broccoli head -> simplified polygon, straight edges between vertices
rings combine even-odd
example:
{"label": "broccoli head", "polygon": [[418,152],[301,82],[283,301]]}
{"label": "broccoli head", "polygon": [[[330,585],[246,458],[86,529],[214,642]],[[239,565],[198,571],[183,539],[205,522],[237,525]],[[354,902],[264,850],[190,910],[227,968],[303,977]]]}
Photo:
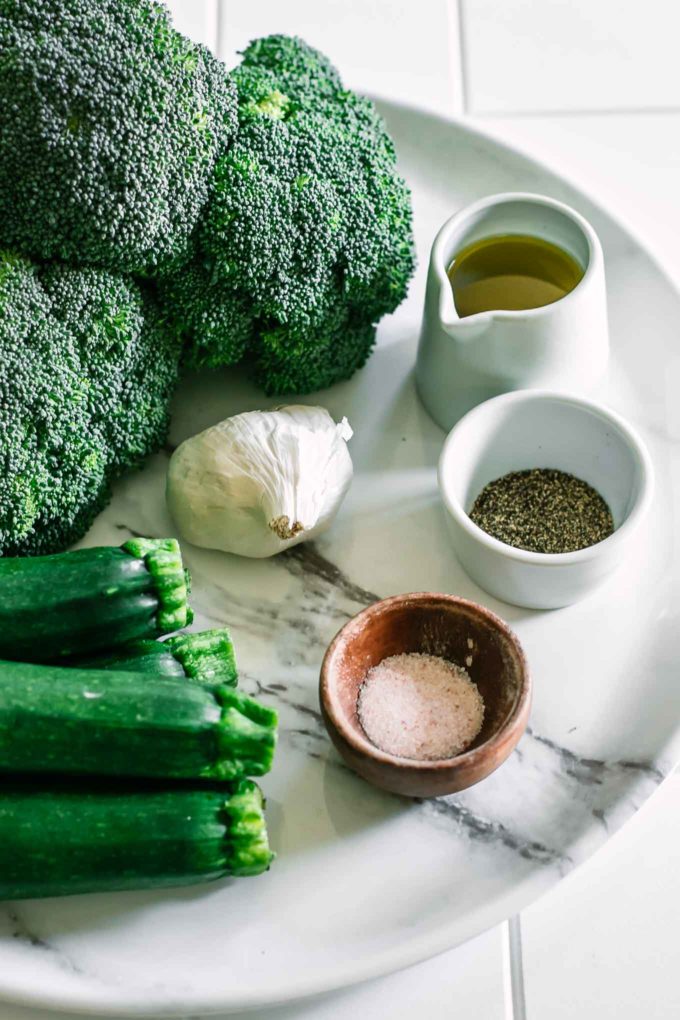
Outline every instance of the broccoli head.
{"label": "broccoli head", "polygon": [[246,295],[234,289],[211,268],[209,261],[198,256],[180,270],[159,281],[160,294],[170,319],[181,324],[181,331],[191,339],[187,360],[193,368],[216,368],[238,364],[251,348],[255,332],[255,321]]}
{"label": "broccoli head", "polygon": [[260,333],[253,373],[255,379],[269,394],[306,393],[331,386],[340,379],[347,378],[364,365],[374,345],[376,328],[372,322],[339,302],[327,308],[316,324],[299,326],[291,325],[276,325]]}
{"label": "broccoli head", "polygon": [[3,243],[39,259],[54,259],[141,274],[155,273],[189,258],[190,237],[207,198],[216,157],[236,127],[236,96],[233,83],[207,49],[191,42],[173,29],[167,10],[153,0],[0,0],[0,213]]}
{"label": "broccoli head", "polygon": [[180,270],[179,279],[194,282],[171,286],[178,322],[190,339],[189,356],[195,366],[232,363],[246,349],[257,379],[268,393],[307,392],[348,377],[366,360],[374,343],[376,322],[403,300],[415,265],[410,195],[396,171],[394,146],[372,102],[343,88],[337,71],[324,56],[295,37],[271,36],[251,43],[233,74],[238,92],[238,134],[216,162],[213,189],[197,232],[199,255],[189,272]]}
{"label": "broccoli head", "polygon": [[0,334],[2,341],[0,369],[0,554],[44,553],[59,550],[82,536],[109,498],[111,481],[125,470],[140,466],[145,456],[163,443],[168,423],[168,407],[178,373],[179,343],[169,334],[153,300],[129,279],[98,269],[76,269],[57,264],[38,266],[24,257],[0,251]]}

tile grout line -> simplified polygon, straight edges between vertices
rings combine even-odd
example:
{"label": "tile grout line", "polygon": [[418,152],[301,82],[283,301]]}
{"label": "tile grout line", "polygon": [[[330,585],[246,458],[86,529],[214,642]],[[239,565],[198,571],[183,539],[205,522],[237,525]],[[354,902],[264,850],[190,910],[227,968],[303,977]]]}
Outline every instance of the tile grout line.
{"label": "tile grout line", "polygon": [[454,0],[455,7],[449,7],[452,12],[455,8],[457,24],[459,78],[461,94],[461,113],[466,116],[469,112],[469,73],[467,57],[467,38],[464,9],[464,0]]}
{"label": "tile grout line", "polygon": [[505,1020],[527,1020],[522,947],[521,920],[520,915],[513,915],[503,925],[503,960],[505,1007]]}
{"label": "tile grout line", "polygon": [[223,59],[224,48],[223,45],[223,30],[225,26],[224,15],[223,0],[215,0],[215,17],[214,21],[215,25],[216,42],[214,51],[218,58]]}
{"label": "tile grout line", "polygon": [[474,111],[474,116],[481,120],[485,119],[542,118],[555,118],[615,116],[676,115],[680,112],[680,106],[663,106],[665,107],[606,108],[578,109],[580,108],[535,110],[510,110],[496,111],[492,110]]}

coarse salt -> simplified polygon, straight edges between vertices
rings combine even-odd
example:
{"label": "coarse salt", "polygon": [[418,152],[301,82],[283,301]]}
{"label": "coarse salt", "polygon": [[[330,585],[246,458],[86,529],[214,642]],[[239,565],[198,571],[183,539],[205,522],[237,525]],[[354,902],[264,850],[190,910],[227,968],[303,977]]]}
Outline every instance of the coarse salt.
{"label": "coarse salt", "polygon": [[484,703],[478,689],[464,668],[437,656],[419,653],[405,653],[388,657],[369,670],[359,692],[357,707],[359,719],[368,739],[380,749],[395,756],[419,760],[438,760],[452,757],[468,747],[481,730],[484,713]]}

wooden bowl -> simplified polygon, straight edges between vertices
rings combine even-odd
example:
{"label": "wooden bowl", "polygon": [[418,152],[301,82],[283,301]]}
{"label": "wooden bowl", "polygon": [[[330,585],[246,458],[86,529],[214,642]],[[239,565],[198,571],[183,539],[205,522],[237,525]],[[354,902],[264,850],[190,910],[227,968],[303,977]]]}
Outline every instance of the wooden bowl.
{"label": "wooden bowl", "polygon": [[[373,604],[349,621],[334,638],[323,660],[320,679],[320,701],[323,717],[332,741],[347,764],[371,784],[391,792],[412,797],[430,797],[459,792],[484,779],[504,762],[520,740],[528,721],[531,697],[531,684],[525,656],[516,636],[500,618],[479,604],[447,594],[417,593],[394,596]],[[367,738],[357,716],[357,695],[368,670],[388,656],[412,652],[437,655],[465,667],[483,697],[485,708],[482,730],[467,751],[449,759],[421,761],[393,756],[377,748]]]}

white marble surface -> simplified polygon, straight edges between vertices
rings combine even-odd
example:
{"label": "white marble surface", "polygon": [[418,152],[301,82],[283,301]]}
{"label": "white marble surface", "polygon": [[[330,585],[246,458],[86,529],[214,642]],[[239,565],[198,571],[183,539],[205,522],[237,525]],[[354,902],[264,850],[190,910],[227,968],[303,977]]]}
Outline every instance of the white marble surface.
{"label": "white marble surface", "polygon": [[[642,1014],[654,1020],[673,1020],[679,1014],[675,960],[678,891],[674,847],[680,835],[680,780],[672,779],[619,838],[608,843],[604,851],[524,914],[524,952],[529,1016],[633,1017]],[[680,220],[676,195],[679,155],[677,118],[651,115],[635,117],[520,118],[487,124],[575,178],[635,225],[680,275],[676,241]],[[363,86],[452,112],[460,112],[464,96],[463,66],[472,56],[467,50],[461,63],[453,1],[448,3],[449,23],[445,29],[438,0],[417,4],[418,18],[364,18],[365,4],[343,4],[343,16],[328,17],[327,6],[311,0],[283,6],[262,0],[235,14],[241,38],[252,35],[248,17],[258,26],[264,18],[280,18],[286,31],[308,32],[320,23],[329,52],[341,51],[355,85],[360,86],[364,59],[354,62],[355,38],[361,36],[356,53],[371,53],[371,80]],[[411,1015],[418,1009],[433,1020],[457,1014],[468,1018],[504,1016],[501,940],[497,930],[429,963],[353,991],[280,1010],[258,1011],[260,1020],[287,1020],[292,1017],[346,1020],[355,1016]],[[186,28],[209,43],[213,9],[219,1],[223,22],[230,17],[228,0],[173,0]],[[675,6],[661,3],[653,14],[661,35],[671,38]],[[47,1014],[12,1006],[0,1006],[1,1020],[42,1020]],[[488,68],[487,88],[501,98],[507,84],[500,65]],[[606,76],[609,46],[602,47],[596,67]],[[664,94],[647,97],[654,107],[669,105]],[[563,941],[571,941],[565,981]],[[179,973],[192,965],[191,956],[177,964]],[[669,409],[673,406],[677,386],[669,386]],[[413,505],[427,496],[416,486]],[[16,932],[19,952],[28,934]],[[36,970],[28,969],[34,986],[40,987]],[[408,71],[414,49],[417,75]],[[647,65],[636,63],[630,80]],[[399,73],[399,63],[406,67],[406,83]],[[36,943],[37,957],[49,952]],[[540,37],[534,37],[534,48],[540,52]],[[596,910],[599,924],[588,923]],[[451,107],[441,97],[453,95]],[[595,18],[600,4],[590,6]],[[522,34],[531,41],[530,27]],[[671,672],[677,660],[666,663]],[[663,67],[654,80],[663,79]]]}
{"label": "white marble surface", "polygon": [[676,282],[680,282],[680,247],[677,240],[680,227],[680,202],[678,196],[678,182],[680,178],[680,114],[641,113],[634,116],[609,115],[601,116],[483,118],[476,121],[500,138],[545,161],[613,210],[643,238]]}
{"label": "white marble surface", "polygon": [[[197,625],[228,622],[233,629],[246,690],[255,691],[281,709],[282,736],[276,769],[266,781],[273,843],[281,856],[263,879],[165,895],[134,894],[23,904],[0,915],[0,983],[6,992],[78,1008],[197,1011],[269,1000],[342,985],[413,961],[474,935],[516,911],[587,858],[653,791],[674,760],[680,694],[667,665],[677,657],[677,594],[668,575],[673,563],[671,494],[679,455],[655,365],[675,340],[667,318],[680,314],[678,299],[648,259],[610,219],[540,168],[458,128],[384,107],[414,193],[421,268],[409,300],[381,329],[380,349],[359,377],[322,395],[334,416],[348,415],[357,433],[351,447],[357,475],[340,520],[317,548],[301,547],[273,561],[253,563],[185,547],[194,582]],[[436,490],[435,467],[443,436],[418,404],[411,379],[427,249],[437,224],[456,206],[486,192],[521,187],[551,192],[574,203],[592,219],[604,242],[609,275],[614,356],[607,397],[641,426],[658,466],[660,489],[651,527],[638,555],[598,594],[566,611],[536,614],[496,603],[467,580],[450,550]],[[338,626],[375,596],[416,589],[452,591],[482,601],[511,621],[524,642],[537,684],[531,729],[510,761],[487,782],[456,798],[415,805],[377,793],[345,771],[331,750],[318,717],[315,681],[324,647]],[[171,528],[162,500],[166,455],[120,486],[113,504],[97,522],[89,541],[115,541],[131,531],[159,535]],[[172,441],[262,399],[239,379],[227,373],[186,383],[176,406]],[[631,280],[647,294],[654,326],[641,354],[639,313],[631,296]]]}
{"label": "white marble surface", "polygon": [[[372,1020],[389,1016],[390,1020],[411,1020],[414,1016],[423,1016],[430,1020],[445,1020],[454,1015],[469,1020],[507,1020],[505,1008],[505,987],[507,978],[502,929],[494,928],[462,946],[397,974],[327,995],[261,1010],[230,1014],[229,1020]],[[4,1020],[56,1020],[57,1013],[0,1003],[0,1017]]]}

